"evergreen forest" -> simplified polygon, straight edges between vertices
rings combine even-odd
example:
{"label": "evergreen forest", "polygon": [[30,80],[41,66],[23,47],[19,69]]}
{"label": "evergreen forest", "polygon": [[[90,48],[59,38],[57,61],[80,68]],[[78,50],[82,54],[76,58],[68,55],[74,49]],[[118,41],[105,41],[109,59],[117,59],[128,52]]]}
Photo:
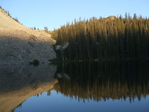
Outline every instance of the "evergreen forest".
{"label": "evergreen forest", "polygon": [[[137,59],[148,59],[149,55],[149,18],[143,18],[142,16],[138,16],[135,14],[132,16],[128,15],[130,14],[125,14],[125,17],[119,16],[120,17],[111,16],[104,18],[101,17],[98,19],[94,17],[90,19],[83,19],[76,20],[76,19],[71,23],[67,23],[66,25],[62,26],[58,29],[54,30],[52,34],[52,38],[56,39],[57,43],[55,44],[61,46],[59,50],[56,51],[58,56],[63,61],[88,61],[109,60],[116,60]],[[64,46],[68,45],[66,48]]]}

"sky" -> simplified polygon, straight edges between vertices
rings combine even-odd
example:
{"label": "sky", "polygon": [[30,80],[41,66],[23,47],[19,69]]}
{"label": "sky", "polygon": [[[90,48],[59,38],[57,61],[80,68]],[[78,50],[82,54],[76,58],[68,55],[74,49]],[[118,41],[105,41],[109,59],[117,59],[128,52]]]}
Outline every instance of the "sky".
{"label": "sky", "polygon": [[124,18],[125,13],[129,13],[132,17],[135,12],[138,16],[141,15],[146,18],[147,17],[149,17],[149,0],[0,0],[0,6],[7,11],[9,11],[10,15],[14,18],[16,18],[24,25],[30,28],[36,27],[43,31],[44,27],[48,27],[48,30],[53,30],[59,28],[69,22],[70,23],[75,19],[79,20],[79,18],[84,19],[88,19],[94,17],[98,18],[100,17],[117,16],[115,17],[122,15]]}

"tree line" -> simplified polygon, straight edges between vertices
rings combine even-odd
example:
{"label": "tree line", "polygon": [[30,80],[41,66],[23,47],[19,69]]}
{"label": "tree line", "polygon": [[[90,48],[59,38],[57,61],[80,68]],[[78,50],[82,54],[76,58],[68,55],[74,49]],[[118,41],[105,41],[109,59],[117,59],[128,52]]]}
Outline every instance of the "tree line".
{"label": "tree line", "polygon": [[98,19],[94,17],[90,19],[87,19],[81,20],[81,18],[78,20],[75,19],[72,23],[67,23],[66,25],[62,26],[58,29],[53,31],[52,36],[57,41],[56,45],[60,45],[63,46],[68,43],[68,47],[66,49],[62,49],[58,51],[57,51],[59,56],[60,56],[63,61],[77,61],[84,60],[82,61],[89,60],[95,60],[116,59],[148,59],[149,55],[149,18],[144,18],[141,16],[138,17],[135,13],[132,18],[129,14],[125,14],[125,17],[119,16],[120,17],[111,16],[104,18],[101,17]]}

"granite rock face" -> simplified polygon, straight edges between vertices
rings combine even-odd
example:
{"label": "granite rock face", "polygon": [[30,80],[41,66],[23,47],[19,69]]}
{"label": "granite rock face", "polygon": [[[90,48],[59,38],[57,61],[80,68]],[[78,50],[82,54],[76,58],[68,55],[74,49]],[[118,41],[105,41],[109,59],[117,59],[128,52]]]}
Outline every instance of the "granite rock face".
{"label": "granite rock face", "polygon": [[0,65],[5,65],[16,64],[27,63],[32,61],[36,59],[40,62],[48,63],[50,61],[47,61],[56,58],[56,54],[52,47],[55,43],[56,41],[51,38],[50,39],[50,34],[49,34],[44,31],[37,30],[33,30],[24,26],[16,21],[7,14],[4,10],[0,9]]}

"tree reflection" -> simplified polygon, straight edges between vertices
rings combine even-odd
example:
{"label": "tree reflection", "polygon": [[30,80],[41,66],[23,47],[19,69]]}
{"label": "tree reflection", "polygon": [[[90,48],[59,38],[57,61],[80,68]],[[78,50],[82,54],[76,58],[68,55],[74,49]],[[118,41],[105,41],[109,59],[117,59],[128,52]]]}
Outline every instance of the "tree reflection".
{"label": "tree reflection", "polygon": [[56,84],[54,88],[59,92],[63,94],[72,98],[78,99],[78,101],[82,100],[83,101],[93,100],[98,101],[104,100],[105,101],[110,98],[115,99],[121,99],[125,100],[129,97],[130,102],[133,102],[136,97],[139,101],[143,95],[145,98],[148,93],[149,95],[149,75],[148,77],[149,72],[148,67],[149,67],[147,62],[139,61],[126,61],[124,62],[119,62],[89,63],[69,63],[64,66],[56,75],[58,79],[58,84]]}

